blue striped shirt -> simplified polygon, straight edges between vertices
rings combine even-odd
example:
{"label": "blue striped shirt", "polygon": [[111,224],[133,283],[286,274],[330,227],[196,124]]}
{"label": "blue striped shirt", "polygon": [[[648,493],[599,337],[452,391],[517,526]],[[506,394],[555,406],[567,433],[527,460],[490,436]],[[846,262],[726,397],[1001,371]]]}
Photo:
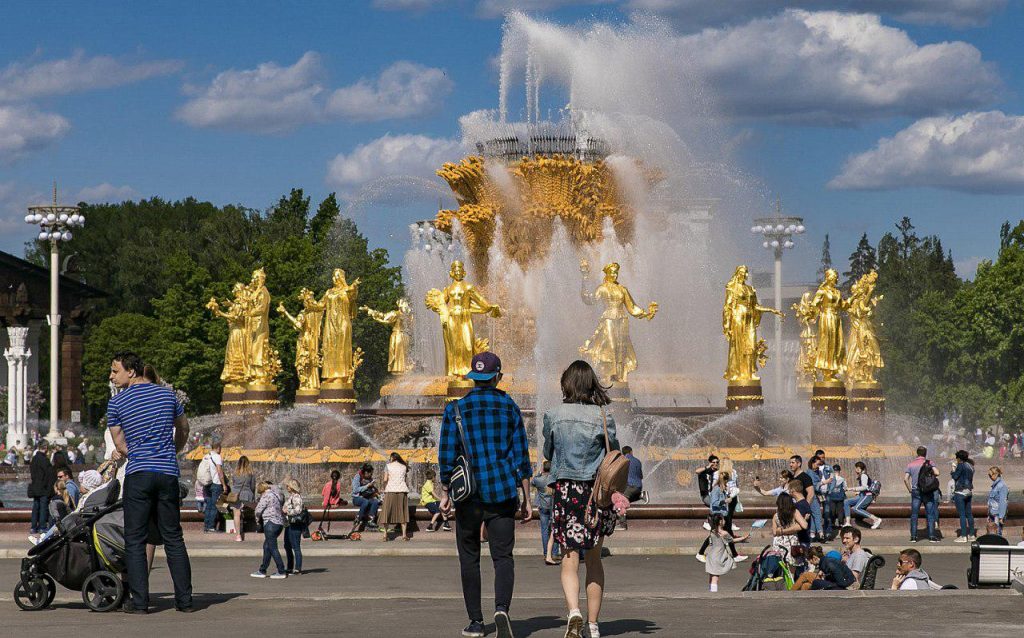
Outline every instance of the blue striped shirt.
{"label": "blue striped shirt", "polygon": [[107,410],[107,427],[121,427],[128,447],[128,460],[125,475],[143,471],[180,476],[173,436],[175,418],[184,414],[183,408],[170,388],[150,383],[138,383],[130,386],[110,399]]}

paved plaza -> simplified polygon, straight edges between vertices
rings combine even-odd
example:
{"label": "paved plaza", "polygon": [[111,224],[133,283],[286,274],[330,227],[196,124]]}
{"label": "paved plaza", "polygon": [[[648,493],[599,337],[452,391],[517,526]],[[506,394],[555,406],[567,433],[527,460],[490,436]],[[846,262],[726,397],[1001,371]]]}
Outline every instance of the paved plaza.
{"label": "paved plaza", "polygon": [[[188,616],[173,612],[168,573],[159,557],[152,578],[156,611],[147,617],[90,613],[77,593],[60,588],[53,608],[39,612],[21,612],[14,606],[10,592],[17,578],[19,560],[0,560],[0,604],[5,636],[53,636],[56,627],[76,627],[80,636],[122,635],[127,626],[149,638],[184,635],[190,626],[222,636],[287,635],[430,637],[457,636],[465,621],[456,558],[449,556],[310,556],[305,561],[306,574],[283,581],[259,580],[248,577],[259,560],[250,556],[193,558],[197,613]],[[758,636],[806,627],[808,604],[813,605],[814,617],[829,619],[822,629],[906,636],[1012,636],[1024,630],[1024,598],[1012,590],[966,590],[966,553],[926,553],[925,567],[936,581],[956,585],[963,589],[936,593],[848,592],[739,592],[747,577],[746,564],[723,578],[719,594],[707,594],[704,567],[690,556],[610,556],[605,563],[609,587],[601,622],[603,636],[680,636],[693,635]],[[539,556],[518,556],[513,620],[517,637],[553,638],[562,636],[564,613],[557,568],[544,566]],[[880,573],[879,586],[887,585],[893,569],[892,555],[886,555],[888,564]],[[486,584],[492,570],[484,558],[485,610],[490,606]]]}

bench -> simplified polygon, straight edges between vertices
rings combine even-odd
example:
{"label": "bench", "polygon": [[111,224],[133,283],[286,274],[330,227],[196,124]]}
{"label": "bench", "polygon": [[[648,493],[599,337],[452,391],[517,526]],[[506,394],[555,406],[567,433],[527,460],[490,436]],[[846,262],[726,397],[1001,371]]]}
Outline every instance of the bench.
{"label": "bench", "polygon": [[883,556],[873,554],[870,549],[864,549],[870,556],[869,560],[861,576],[861,580],[859,585],[859,589],[866,590],[871,590],[875,589],[878,570],[885,566],[886,562]]}
{"label": "bench", "polygon": [[976,542],[971,545],[970,566],[967,573],[968,587],[972,589],[990,587],[1010,587],[1015,576],[1019,579],[1024,579],[1024,547],[995,545],[980,545]]}

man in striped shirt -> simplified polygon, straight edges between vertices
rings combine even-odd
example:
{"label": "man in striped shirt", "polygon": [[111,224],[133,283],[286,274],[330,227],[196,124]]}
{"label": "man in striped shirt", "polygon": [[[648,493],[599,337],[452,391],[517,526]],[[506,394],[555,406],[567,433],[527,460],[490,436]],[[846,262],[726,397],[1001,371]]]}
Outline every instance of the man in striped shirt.
{"label": "man in striped shirt", "polygon": [[130,598],[125,605],[125,612],[147,614],[149,602],[149,573],[146,556],[146,544],[150,520],[154,515],[163,541],[169,570],[173,582],[176,610],[187,612],[192,611],[191,571],[180,522],[179,470],[176,456],[188,438],[188,422],[181,405],[170,388],[149,382],[143,375],[144,367],[140,358],[132,352],[121,352],[114,355],[110,371],[110,382],[123,390],[110,399],[107,411],[107,424],[116,448],[127,460],[123,490],[125,552]]}

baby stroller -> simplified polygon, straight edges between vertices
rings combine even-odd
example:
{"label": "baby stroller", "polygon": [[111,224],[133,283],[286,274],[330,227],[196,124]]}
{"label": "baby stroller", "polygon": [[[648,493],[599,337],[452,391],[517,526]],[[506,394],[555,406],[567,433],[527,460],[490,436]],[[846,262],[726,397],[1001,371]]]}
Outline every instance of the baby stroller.
{"label": "baby stroller", "polygon": [[793,578],[786,561],[786,553],[782,550],[776,549],[771,546],[766,546],[752,564],[750,568],[750,578],[741,591],[780,591],[790,589],[793,582]]}
{"label": "baby stroller", "polygon": [[119,495],[119,482],[115,479],[88,494],[85,506],[61,519],[57,525],[57,530],[51,537],[31,548],[21,564],[20,579],[14,590],[14,600],[18,607],[27,611],[37,611],[48,607],[56,596],[56,582],[69,589],[81,591],[84,603],[93,611],[104,612],[120,608],[126,588],[120,575],[124,570],[123,508]]}

